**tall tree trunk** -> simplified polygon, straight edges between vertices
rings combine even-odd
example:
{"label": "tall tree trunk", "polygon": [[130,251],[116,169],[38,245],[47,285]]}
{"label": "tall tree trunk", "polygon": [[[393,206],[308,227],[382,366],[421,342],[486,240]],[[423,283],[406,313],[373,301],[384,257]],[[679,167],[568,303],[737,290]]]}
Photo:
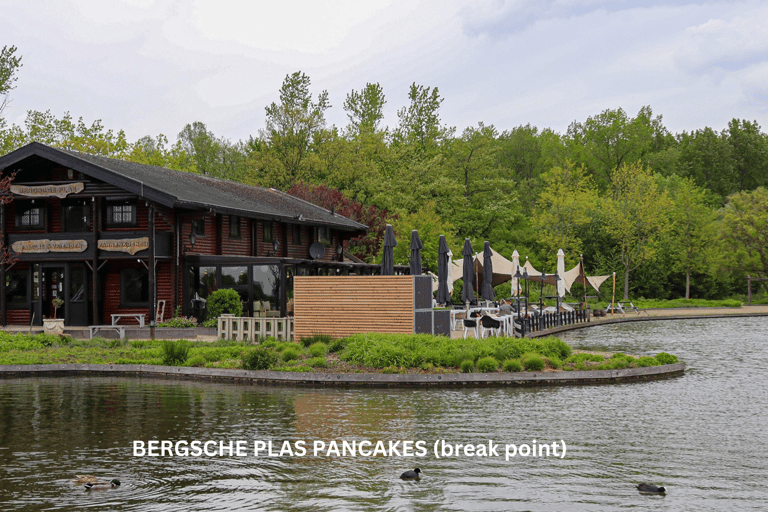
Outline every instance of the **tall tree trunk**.
{"label": "tall tree trunk", "polygon": [[686,299],[690,299],[690,269],[686,269],[686,288],[685,297]]}
{"label": "tall tree trunk", "polygon": [[625,266],[624,287],[624,299],[622,300],[629,300],[628,292],[629,282],[629,266]]}

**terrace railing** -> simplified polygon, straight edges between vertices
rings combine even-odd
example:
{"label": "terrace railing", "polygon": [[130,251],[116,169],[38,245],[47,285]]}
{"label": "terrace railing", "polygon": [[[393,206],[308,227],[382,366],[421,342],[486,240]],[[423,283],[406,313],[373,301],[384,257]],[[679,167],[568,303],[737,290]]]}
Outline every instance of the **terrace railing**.
{"label": "terrace railing", "polygon": [[566,311],[554,313],[548,313],[541,315],[528,317],[520,319],[515,319],[515,335],[523,337],[531,333],[562,326],[588,322],[590,321],[590,308],[583,310]]}

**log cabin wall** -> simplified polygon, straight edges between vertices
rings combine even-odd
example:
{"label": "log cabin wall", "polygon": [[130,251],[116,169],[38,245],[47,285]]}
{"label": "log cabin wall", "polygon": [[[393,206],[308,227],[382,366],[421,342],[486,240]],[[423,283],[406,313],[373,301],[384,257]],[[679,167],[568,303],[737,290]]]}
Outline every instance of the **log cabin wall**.
{"label": "log cabin wall", "polygon": [[414,283],[413,276],[298,276],[294,277],[295,340],[315,334],[326,334],[336,338],[367,332],[392,333],[414,333]]}

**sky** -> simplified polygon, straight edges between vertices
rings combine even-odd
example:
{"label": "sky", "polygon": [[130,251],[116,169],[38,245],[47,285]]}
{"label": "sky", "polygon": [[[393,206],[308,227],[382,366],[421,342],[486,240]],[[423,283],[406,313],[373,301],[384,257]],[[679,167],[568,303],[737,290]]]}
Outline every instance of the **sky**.
{"label": "sky", "polygon": [[162,133],[173,141],[185,125],[200,120],[217,136],[235,141],[254,136],[264,127],[265,107],[279,100],[279,89],[286,75],[300,70],[310,77],[314,96],[327,89],[332,107],[325,113],[328,123],[343,128],[348,122],[342,105],[349,91],[362,89],[367,83],[380,83],[386,97],[384,126],[397,126],[397,111],[407,105],[410,84],[437,87],[442,98],[441,121],[459,132],[480,122],[503,131],[527,124],[564,133],[572,121],[582,121],[605,110],[622,108],[633,116],[647,104],[673,134],[708,127],[721,131],[733,117],[758,122],[765,132],[768,125],[768,1],[694,0],[334,0],[200,0],[196,1],[152,0],[0,0],[0,46],[15,45],[24,62],[4,116],[10,122],[22,126],[28,110],[49,111],[59,118],[67,112],[89,124],[99,119],[106,128],[125,130],[129,141]]}

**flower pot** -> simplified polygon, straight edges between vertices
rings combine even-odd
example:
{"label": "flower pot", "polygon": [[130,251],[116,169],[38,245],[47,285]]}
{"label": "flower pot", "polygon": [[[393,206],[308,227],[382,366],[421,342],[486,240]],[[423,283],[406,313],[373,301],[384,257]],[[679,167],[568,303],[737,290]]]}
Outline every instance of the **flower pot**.
{"label": "flower pot", "polygon": [[46,334],[59,335],[63,334],[64,330],[64,319],[44,319],[43,321],[44,333]]}

